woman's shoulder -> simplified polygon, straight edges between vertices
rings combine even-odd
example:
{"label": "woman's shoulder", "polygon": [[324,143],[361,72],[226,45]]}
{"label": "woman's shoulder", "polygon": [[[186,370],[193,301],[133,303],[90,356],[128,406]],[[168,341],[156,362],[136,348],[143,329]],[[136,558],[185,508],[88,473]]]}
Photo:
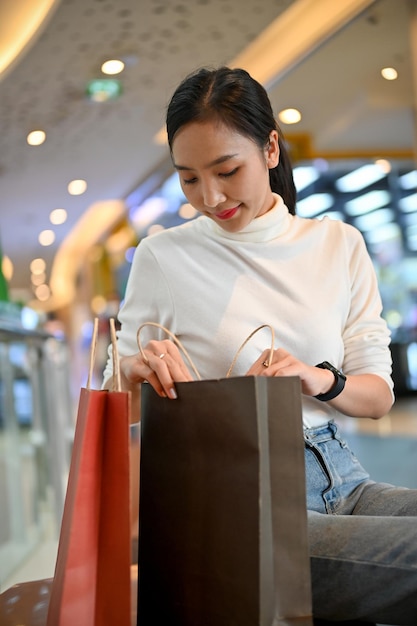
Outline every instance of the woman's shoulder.
{"label": "woman's shoulder", "polygon": [[307,218],[296,216],[296,219],[299,223],[299,228],[308,230],[312,232],[320,233],[326,236],[340,237],[353,242],[363,241],[363,235],[356,227],[344,221],[327,216],[315,218]]}

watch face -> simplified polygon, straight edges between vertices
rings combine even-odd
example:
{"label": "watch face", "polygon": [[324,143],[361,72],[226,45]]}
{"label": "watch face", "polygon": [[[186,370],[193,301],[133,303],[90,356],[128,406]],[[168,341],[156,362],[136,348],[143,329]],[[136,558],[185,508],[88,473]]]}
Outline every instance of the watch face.
{"label": "watch face", "polygon": [[317,367],[320,367],[324,369],[327,369],[333,372],[336,377],[340,377],[345,380],[346,380],[346,376],[339,370],[329,362],[328,361],[324,361],[324,362],[318,365]]}

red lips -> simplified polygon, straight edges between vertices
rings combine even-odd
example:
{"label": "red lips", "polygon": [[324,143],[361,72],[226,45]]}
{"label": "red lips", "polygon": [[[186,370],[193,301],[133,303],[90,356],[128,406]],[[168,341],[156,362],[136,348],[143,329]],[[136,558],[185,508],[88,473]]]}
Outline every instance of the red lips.
{"label": "red lips", "polygon": [[236,207],[234,208],[225,210],[215,214],[215,217],[221,220],[227,220],[232,218],[237,212],[239,208],[240,207]]}

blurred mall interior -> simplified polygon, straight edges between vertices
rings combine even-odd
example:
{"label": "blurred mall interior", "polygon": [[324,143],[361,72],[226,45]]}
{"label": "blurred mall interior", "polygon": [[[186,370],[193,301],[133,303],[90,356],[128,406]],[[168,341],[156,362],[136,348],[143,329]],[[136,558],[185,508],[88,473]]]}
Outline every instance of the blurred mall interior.
{"label": "blurred mall interior", "polygon": [[266,86],[291,153],[298,196],[298,214],[315,219],[325,216],[352,224],[362,232],[377,273],[386,319],[392,334],[393,372],[397,401],[391,413],[379,421],[341,419],[341,427],[375,478],[417,488],[417,0],[195,0],[52,0],[16,2],[0,1],[0,237],[2,260],[0,294],[0,592],[16,582],[52,576],[65,493],[80,388],[86,384],[94,317],[99,317],[99,341],[92,384],[99,388],[109,340],[109,318],[118,315],[135,246],[147,235],[197,217],[185,201],[170,160],[163,129],[166,103],[177,82],[199,66],[244,66]]}

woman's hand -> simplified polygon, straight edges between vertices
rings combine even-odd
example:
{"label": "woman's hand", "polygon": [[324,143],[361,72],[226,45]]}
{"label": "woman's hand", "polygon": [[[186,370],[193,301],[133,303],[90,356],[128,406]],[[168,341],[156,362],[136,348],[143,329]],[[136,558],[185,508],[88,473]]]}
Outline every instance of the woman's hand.
{"label": "woman's hand", "polygon": [[264,351],[261,355],[248,371],[246,375],[259,376],[267,376],[271,377],[276,376],[286,377],[291,376],[298,376],[301,381],[302,394],[313,396],[328,392],[334,384],[334,375],[328,370],[323,370],[314,366],[310,366],[297,359],[284,349],[278,349],[273,351],[272,360],[271,365],[268,365],[270,354],[270,349]]}
{"label": "woman's hand", "polygon": [[[378,375],[368,373],[348,376],[343,391],[328,403],[340,412],[353,417],[366,417],[378,419],[387,414],[393,403],[393,395],[386,381]],[[302,393],[308,396],[314,396],[326,393],[332,388],[335,383],[334,375],[329,370],[307,365],[293,356],[284,349],[278,349],[273,351],[271,364],[269,365],[270,349],[264,351],[248,371],[246,375],[261,376],[298,376],[301,381],[301,387]]]}
{"label": "woman's hand", "polygon": [[183,360],[180,352],[176,345],[170,340],[160,340],[162,341],[151,340],[143,350],[143,355],[139,352],[131,356],[123,357],[120,360],[120,366],[122,377],[124,381],[124,387],[131,388],[142,382],[147,381],[151,384],[157,393],[161,396],[175,399],[177,396],[174,382],[187,382],[193,379],[186,365]]}

